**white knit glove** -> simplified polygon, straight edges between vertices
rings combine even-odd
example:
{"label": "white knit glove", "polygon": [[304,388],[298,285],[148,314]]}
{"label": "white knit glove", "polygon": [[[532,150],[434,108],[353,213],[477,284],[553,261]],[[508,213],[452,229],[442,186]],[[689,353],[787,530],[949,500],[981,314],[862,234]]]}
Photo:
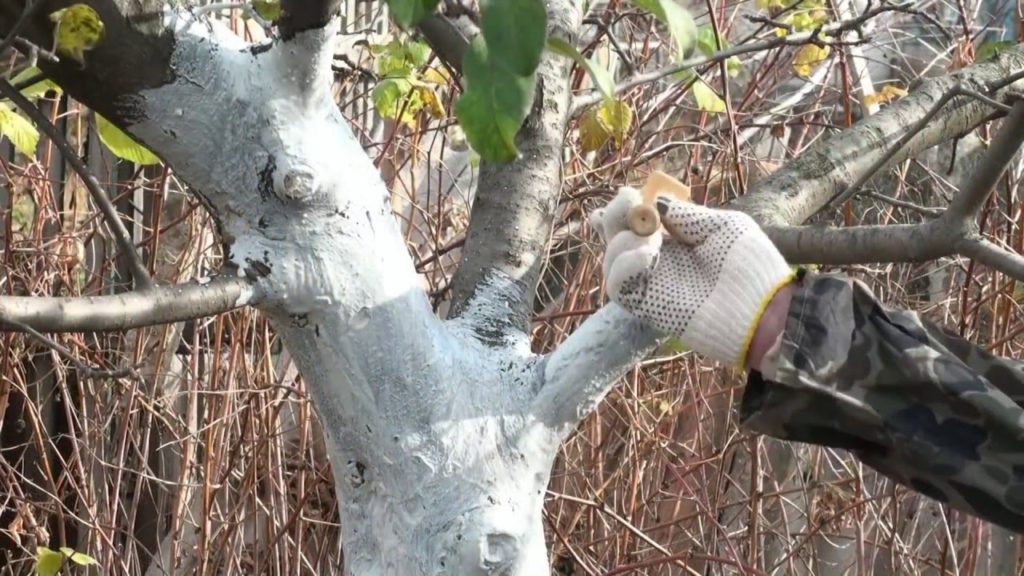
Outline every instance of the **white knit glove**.
{"label": "white knit glove", "polygon": [[639,190],[621,187],[618,194],[607,206],[592,213],[589,220],[607,244],[603,267],[607,290],[611,297],[627,310],[661,330],[678,336],[684,345],[709,358],[743,369],[749,346],[764,310],[777,291],[794,278],[792,269],[753,219],[740,212],[710,208],[661,196],[657,200],[657,207],[669,236],[658,233],[646,237],[637,235],[629,229],[626,219],[629,208],[641,202]]}

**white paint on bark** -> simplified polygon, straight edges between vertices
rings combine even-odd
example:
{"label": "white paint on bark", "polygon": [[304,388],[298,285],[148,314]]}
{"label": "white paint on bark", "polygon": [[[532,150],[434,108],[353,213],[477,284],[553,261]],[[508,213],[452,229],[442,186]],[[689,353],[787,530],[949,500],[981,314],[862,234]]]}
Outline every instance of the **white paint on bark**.
{"label": "white paint on bark", "polygon": [[[627,314],[605,315],[551,363],[531,353],[527,335],[500,321],[518,284],[497,274],[485,279],[460,319],[442,323],[431,310],[391,211],[383,181],[338,111],[330,93],[330,33],[307,31],[286,42],[250,47],[217,37],[205,24],[179,27],[173,58],[174,82],[139,95],[138,105],[147,120],[129,130],[174,165],[178,174],[207,199],[219,221],[231,263],[255,280],[264,298],[259,307],[269,316],[305,380],[322,423],[338,492],[347,570],[352,575],[545,575],[548,565],[541,514],[545,490],[560,441],[637,356],[637,339],[598,342],[617,318],[631,323]],[[567,418],[555,419],[538,398],[556,396]],[[573,395],[574,369],[586,386],[582,400]]]}

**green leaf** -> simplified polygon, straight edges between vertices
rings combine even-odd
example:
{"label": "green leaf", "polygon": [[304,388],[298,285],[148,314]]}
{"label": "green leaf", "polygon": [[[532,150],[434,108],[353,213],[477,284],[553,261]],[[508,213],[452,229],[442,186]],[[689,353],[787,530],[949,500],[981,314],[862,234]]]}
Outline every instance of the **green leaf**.
{"label": "green leaf", "polygon": [[74,563],[81,566],[97,565],[98,563],[95,559],[90,556],[80,552],[78,552],[71,548],[65,547],[58,549]]}
{"label": "green leaf", "polygon": [[720,113],[726,111],[726,106],[724,100],[708,85],[703,80],[699,79],[692,86],[693,95],[700,110],[712,113]]}
{"label": "green leaf", "polygon": [[597,113],[597,108],[591,108],[581,116],[579,126],[579,137],[581,149],[585,152],[589,152],[600,149],[611,137],[610,133],[598,118]]}
{"label": "green leaf", "polygon": [[543,0],[483,0],[481,4],[482,14],[482,32],[492,58],[500,58],[507,67],[521,76],[529,76],[535,72],[545,45],[547,15]]}
{"label": "green leaf", "polygon": [[[406,123],[414,123],[416,114],[426,105],[432,105],[431,113],[436,115],[440,102],[436,100],[436,95],[424,84],[405,78],[391,78],[380,81],[372,93],[372,100],[376,109],[381,116],[391,119],[398,119],[401,114],[400,121]],[[428,102],[424,97],[435,97],[435,102]]]}
{"label": "green leaf", "polygon": [[386,0],[392,17],[399,26],[404,29],[408,29],[415,25],[426,16],[434,12],[439,0]]}
{"label": "green leaf", "polygon": [[506,66],[504,59],[493,59],[484,38],[479,35],[470,45],[465,55],[463,65],[463,79],[466,89],[455,105],[455,113],[470,145],[487,161],[510,162],[517,157],[518,151],[515,145],[515,137],[533,102],[536,79],[534,75],[522,76],[515,73]]}
{"label": "green leaf", "polygon": [[418,67],[424,66],[429,59],[431,51],[429,46],[425,43],[413,41],[408,41],[403,46],[403,50],[406,58],[413,66]]}
{"label": "green leaf", "polygon": [[743,65],[737,56],[732,56],[726,60],[726,64],[727,74],[731,77],[735,77],[742,71]]}
{"label": "green leaf", "polygon": [[[58,94],[62,94],[62,89],[55,83],[51,79],[44,78],[24,88],[21,92],[26,98],[33,99],[41,96],[49,91],[53,91]],[[41,71],[36,67],[32,66],[25,69],[11,79],[10,84],[15,85],[42,74]]]}
{"label": "green leaf", "polygon": [[[714,55],[719,49],[716,39],[716,34],[711,26],[707,25],[699,28],[697,39],[697,46],[705,56],[710,57]],[[723,40],[721,49],[727,48],[727,45]]]}
{"label": "green leaf", "polygon": [[162,161],[158,157],[116,126],[98,114],[96,114],[98,135],[102,143],[117,157],[131,162],[138,165],[151,165],[158,164]]}
{"label": "green leaf", "polygon": [[631,127],[633,119],[633,112],[627,103],[617,100],[605,100],[597,111],[597,119],[611,136],[615,138],[616,146],[621,148],[623,142]]}
{"label": "green leaf", "polygon": [[614,98],[614,81],[609,71],[593,61],[585,59],[579,51],[573,46],[562,39],[552,37],[547,40],[547,46],[551,51],[563,56],[569,57],[585,68],[596,86],[607,100]]}
{"label": "green leaf", "polygon": [[689,56],[695,48],[696,38],[698,34],[696,25],[691,14],[674,0],[631,0],[639,7],[650,12],[660,21],[666,25],[677,49],[676,58],[682,60]]}
{"label": "green leaf", "polygon": [[988,41],[980,45],[976,51],[975,61],[979,61],[986,60],[996,56],[1004,51],[1013,47],[1015,43],[1011,41]]}
{"label": "green leaf", "polygon": [[39,132],[29,120],[20,115],[12,108],[4,103],[0,102],[0,135],[7,137],[12,143],[17,151],[26,156],[33,157],[36,152],[39,139]]}
{"label": "green leaf", "polygon": [[274,22],[280,19],[282,10],[280,0],[252,0],[252,8],[260,17],[269,22]]}
{"label": "green leaf", "polygon": [[50,19],[54,24],[54,34],[56,51],[75,60],[80,64],[84,66],[84,53],[93,48],[102,40],[105,27],[96,10],[84,3],[77,3],[56,11],[50,14]]}
{"label": "green leaf", "polygon": [[63,564],[64,560],[64,556],[60,553],[44,547],[37,547],[37,553],[35,571],[38,576],[56,576]]}
{"label": "green leaf", "polygon": [[665,341],[657,350],[657,355],[662,356],[677,355],[688,351],[690,349],[677,337],[671,337]]}

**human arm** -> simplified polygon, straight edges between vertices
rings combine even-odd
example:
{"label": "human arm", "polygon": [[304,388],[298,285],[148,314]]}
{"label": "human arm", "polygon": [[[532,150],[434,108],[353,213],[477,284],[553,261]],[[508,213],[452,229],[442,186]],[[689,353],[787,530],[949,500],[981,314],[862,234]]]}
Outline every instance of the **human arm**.
{"label": "human arm", "polygon": [[[787,307],[773,310],[784,310],[784,327],[749,375],[741,406],[741,423],[746,429],[778,438],[849,450],[864,463],[897,482],[951,506],[1016,531],[1024,531],[1024,373],[1021,362],[995,356],[968,341],[939,328],[913,312],[886,308],[863,283],[841,276],[806,273],[794,282]],[[775,324],[767,312],[762,320]]]}
{"label": "human arm", "polygon": [[[618,209],[598,220],[609,243],[604,268],[611,297],[640,318],[681,338],[682,342],[710,359],[735,364],[738,348],[749,376],[741,406],[741,421],[746,429],[781,439],[850,450],[857,458],[891,479],[956,508],[1017,531],[1024,531],[1024,371],[1020,362],[993,356],[976,346],[925,321],[913,312],[885,308],[864,284],[845,277],[801,273],[792,278],[784,274],[788,267],[765,236],[737,213],[669,203],[676,209],[660,211],[672,237],[649,239],[634,237],[617,220]],[[737,226],[746,238],[741,258],[727,255],[734,250]],[[714,318],[713,322],[690,322],[697,309]],[[748,347],[739,346],[747,325],[755,327]],[[745,305],[734,305],[739,292],[747,292]],[[784,282],[775,290],[766,278]]]}

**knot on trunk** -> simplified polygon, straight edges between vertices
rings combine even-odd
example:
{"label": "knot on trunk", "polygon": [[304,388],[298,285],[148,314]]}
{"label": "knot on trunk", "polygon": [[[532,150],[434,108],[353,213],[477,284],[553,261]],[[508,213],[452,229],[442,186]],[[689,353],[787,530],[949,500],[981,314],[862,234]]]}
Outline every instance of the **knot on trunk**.
{"label": "knot on trunk", "polygon": [[495,532],[486,534],[481,543],[481,567],[491,572],[507,569],[518,557],[520,553],[518,538],[508,533]]}
{"label": "knot on trunk", "polygon": [[309,166],[296,166],[287,170],[283,170],[279,182],[275,182],[274,190],[276,195],[282,200],[300,200],[312,197],[318,186],[317,178],[315,173]]}

